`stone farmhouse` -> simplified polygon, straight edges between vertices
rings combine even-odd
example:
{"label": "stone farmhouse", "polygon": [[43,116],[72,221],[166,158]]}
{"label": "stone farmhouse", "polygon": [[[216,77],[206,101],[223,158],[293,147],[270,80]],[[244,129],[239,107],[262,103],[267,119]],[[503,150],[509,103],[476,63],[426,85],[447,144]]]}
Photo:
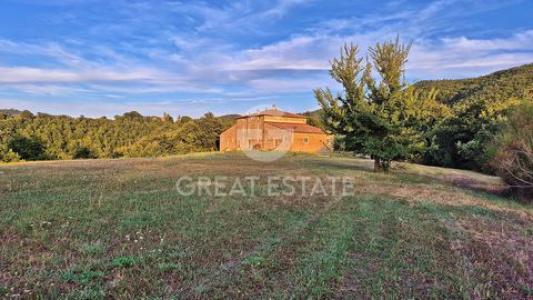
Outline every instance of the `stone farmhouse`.
{"label": "stone farmhouse", "polygon": [[297,152],[316,153],[330,151],[332,148],[333,136],[325,133],[322,129],[308,125],[305,116],[281,111],[275,108],[272,108],[253,114],[238,118],[236,124],[222,133],[220,137],[220,151],[226,151],[245,150],[278,151]]}

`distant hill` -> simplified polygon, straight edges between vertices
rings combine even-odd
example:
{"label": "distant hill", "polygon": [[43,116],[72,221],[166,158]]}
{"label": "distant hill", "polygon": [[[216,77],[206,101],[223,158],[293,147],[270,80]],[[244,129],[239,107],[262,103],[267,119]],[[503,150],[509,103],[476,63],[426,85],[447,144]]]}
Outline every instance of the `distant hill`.
{"label": "distant hill", "polygon": [[222,115],[216,118],[223,119],[232,120],[242,117],[242,115],[238,114],[229,114],[225,115]]}
{"label": "distant hill", "polygon": [[[429,90],[435,87],[438,91],[437,100],[445,104],[450,105],[463,101],[486,99],[490,99],[494,101],[506,100],[512,97],[522,98],[528,93],[533,96],[533,63],[495,72],[490,74],[474,78],[459,79],[453,80],[425,80],[415,83],[414,86],[419,89]],[[313,125],[324,128],[320,117],[321,109],[303,113]]]}
{"label": "distant hill", "polygon": [[533,63],[525,65],[495,72],[491,74],[479,77],[454,80],[424,80],[416,83],[415,87],[428,90],[435,87],[439,92],[437,98],[440,102],[450,105],[462,101],[488,99],[495,101],[505,100],[514,97],[522,98],[527,93],[533,93]]}
{"label": "distant hill", "polygon": [[322,115],[322,110],[320,109],[319,109],[312,111],[308,111],[301,114],[307,117],[307,122],[308,124],[313,126],[318,127],[324,130],[326,129],[326,127],[323,123],[321,113]]}
{"label": "distant hill", "polygon": [[3,114],[11,116],[20,114],[22,111],[14,109],[0,109],[0,114]]}

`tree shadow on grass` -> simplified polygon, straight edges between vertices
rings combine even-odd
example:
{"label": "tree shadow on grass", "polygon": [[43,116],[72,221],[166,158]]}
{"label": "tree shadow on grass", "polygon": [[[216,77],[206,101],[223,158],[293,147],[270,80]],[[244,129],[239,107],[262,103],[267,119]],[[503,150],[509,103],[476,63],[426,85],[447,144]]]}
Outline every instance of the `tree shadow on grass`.
{"label": "tree shadow on grass", "polygon": [[318,159],[312,160],[306,160],[305,163],[308,167],[317,168],[324,168],[329,170],[346,171],[344,170],[358,171],[369,172],[373,173],[373,162],[369,160],[359,159],[344,159],[340,160]]}
{"label": "tree shadow on grass", "polygon": [[[509,187],[502,181],[496,179],[491,182],[484,180],[478,180],[466,174],[462,174],[463,170],[449,169],[451,174],[423,174],[412,172],[401,163],[396,163],[393,167],[389,174],[391,181],[396,181],[415,184],[428,184],[435,183],[466,190],[491,196],[498,196],[508,198],[512,198]],[[345,171],[359,171],[369,173],[369,175],[379,174],[373,172],[373,161],[369,159],[348,158],[340,160],[314,160],[307,162],[310,167],[323,168],[330,170]],[[422,165],[416,165],[422,168],[431,167]],[[483,174],[479,174],[483,176],[488,176]],[[442,169],[444,173],[446,169]],[[470,173],[476,173],[468,171]]]}

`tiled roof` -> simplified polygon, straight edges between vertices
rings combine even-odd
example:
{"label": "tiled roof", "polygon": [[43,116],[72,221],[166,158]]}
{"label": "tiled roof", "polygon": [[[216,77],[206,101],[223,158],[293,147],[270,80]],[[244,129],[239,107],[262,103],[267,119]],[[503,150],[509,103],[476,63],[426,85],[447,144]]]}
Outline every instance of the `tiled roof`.
{"label": "tiled roof", "polygon": [[293,132],[306,133],[320,133],[324,134],[324,131],[319,128],[306,124],[302,124],[286,122],[265,122],[266,125],[270,125],[281,129],[292,130]]}

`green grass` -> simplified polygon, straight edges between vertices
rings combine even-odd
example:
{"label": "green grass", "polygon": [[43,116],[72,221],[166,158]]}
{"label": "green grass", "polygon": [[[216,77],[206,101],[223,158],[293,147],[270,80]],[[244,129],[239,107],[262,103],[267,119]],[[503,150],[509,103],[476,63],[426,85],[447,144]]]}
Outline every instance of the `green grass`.
{"label": "green grass", "polygon": [[[0,166],[0,297],[93,299],[104,298],[432,298],[532,298],[533,242],[533,211],[531,207],[492,194],[502,183],[496,178],[470,172],[401,164],[390,174],[371,173],[371,162],[360,159],[292,155],[272,163],[255,162],[238,153],[226,154],[213,153],[157,159],[107,160],[25,163]],[[231,196],[217,198],[208,196],[180,196],[175,189],[176,179],[185,175],[196,177],[224,175],[232,178],[250,175],[307,176],[349,176],[355,179],[356,194],[349,197],[269,197],[264,194],[266,181],[260,181],[258,188],[263,192],[253,197]]]}

